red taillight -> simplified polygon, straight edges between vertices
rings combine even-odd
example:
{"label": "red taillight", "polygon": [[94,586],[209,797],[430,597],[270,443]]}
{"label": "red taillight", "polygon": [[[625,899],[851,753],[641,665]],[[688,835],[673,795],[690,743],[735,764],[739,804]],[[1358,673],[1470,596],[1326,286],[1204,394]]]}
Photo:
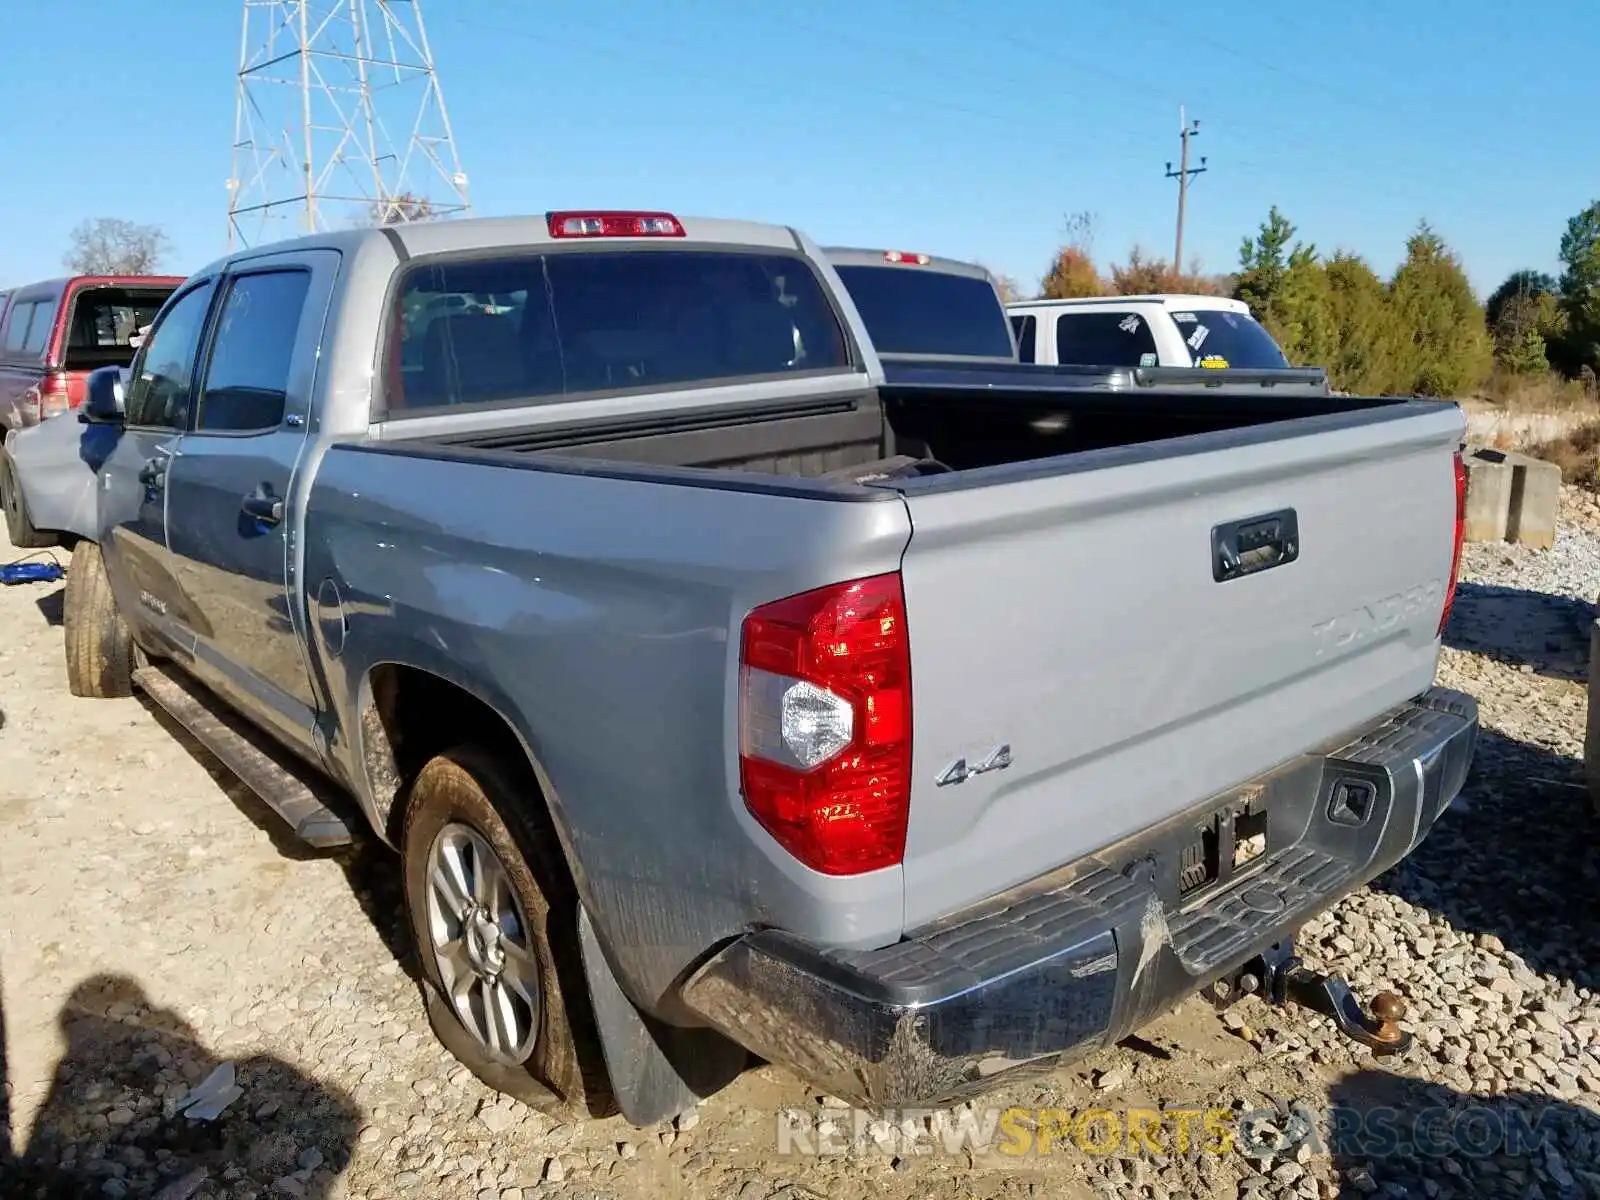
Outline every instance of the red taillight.
{"label": "red taillight", "polygon": [[909,265],[928,265],[932,259],[926,254],[916,254],[891,250],[884,253],[885,262]]}
{"label": "red taillight", "polygon": [[63,372],[52,372],[47,374],[39,389],[39,419],[43,420],[67,411],[72,403],[67,375]]}
{"label": "red taillight", "polygon": [[550,236],[560,238],[611,237],[685,237],[685,232],[680,222],[671,214],[659,212],[586,211],[560,211],[547,214]]}
{"label": "red taillight", "polygon": [[1457,590],[1457,583],[1464,538],[1465,510],[1467,486],[1467,472],[1461,453],[1457,452],[1454,457],[1454,475],[1456,510],[1452,564],[1437,634],[1442,637],[1449,620]]}
{"label": "red taillight", "polygon": [[903,859],[909,808],[911,756],[911,702],[909,646],[901,576],[891,572],[799,594],[755,609],[743,622],[740,662],[740,767],[742,792],[749,811],[787,851],[808,867],[827,875],[850,875],[896,865]]}

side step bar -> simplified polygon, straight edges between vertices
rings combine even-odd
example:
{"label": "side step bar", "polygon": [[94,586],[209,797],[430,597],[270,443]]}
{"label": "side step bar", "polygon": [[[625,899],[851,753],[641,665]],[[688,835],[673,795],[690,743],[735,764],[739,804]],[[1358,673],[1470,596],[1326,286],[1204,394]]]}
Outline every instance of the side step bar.
{"label": "side step bar", "polygon": [[132,681],[201,743],[287,823],[299,839],[315,848],[333,848],[353,843],[352,830],[343,819],[327,807],[303,780],[273,759],[244,732],[242,720],[217,712],[176,675],[149,665],[134,672]]}

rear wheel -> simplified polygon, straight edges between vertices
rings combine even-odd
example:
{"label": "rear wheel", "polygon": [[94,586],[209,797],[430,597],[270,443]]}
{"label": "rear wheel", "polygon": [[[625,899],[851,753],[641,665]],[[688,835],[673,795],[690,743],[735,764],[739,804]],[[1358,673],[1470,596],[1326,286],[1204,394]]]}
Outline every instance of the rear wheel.
{"label": "rear wheel", "polygon": [[130,630],[118,612],[98,543],[80,540],[74,548],[68,571],[64,602],[65,648],[69,689],[74,696],[93,698],[122,698],[133,694],[132,674],[138,657]]}
{"label": "rear wheel", "polygon": [[424,766],[412,788],[401,841],[407,906],[424,980],[431,1024],[446,1048],[489,1087],[546,1110],[564,1102],[602,1114],[610,1107],[577,946],[577,901],[571,881],[547,823],[527,818],[524,805],[539,803],[536,789],[477,748],[461,747],[435,757]]}
{"label": "rear wheel", "polygon": [[42,548],[56,544],[56,539],[35,529],[28,516],[25,499],[17,482],[9,456],[0,451],[0,505],[4,510],[8,536],[13,546],[23,549]]}

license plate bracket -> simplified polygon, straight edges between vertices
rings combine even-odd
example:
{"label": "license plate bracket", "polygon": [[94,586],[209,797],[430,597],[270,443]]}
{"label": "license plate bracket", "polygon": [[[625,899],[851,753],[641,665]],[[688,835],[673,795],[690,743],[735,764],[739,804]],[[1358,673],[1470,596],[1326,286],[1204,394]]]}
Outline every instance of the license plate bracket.
{"label": "license plate bracket", "polygon": [[1252,798],[1233,802],[1214,811],[1207,820],[1194,828],[1192,835],[1179,846],[1177,869],[1177,892],[1180,900],[1187,901],[1197,894],[1226,884],[1266,857],[1267,850],[1268,812]]}

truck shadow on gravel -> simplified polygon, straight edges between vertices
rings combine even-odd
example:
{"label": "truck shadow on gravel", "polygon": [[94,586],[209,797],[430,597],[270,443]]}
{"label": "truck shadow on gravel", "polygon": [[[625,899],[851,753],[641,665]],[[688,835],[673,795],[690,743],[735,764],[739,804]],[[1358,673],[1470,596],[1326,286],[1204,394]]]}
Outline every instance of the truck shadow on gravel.
{"label": "truck shadow on gravel", "polygon": [[1600,1194],[1600,1116],[1583,1108],[1534,1093],[1511,1092],[1493,1096],[1468,1095],[1448,1087],[1379,1070],[1361,1070],[1333,1084],[1319,1133],[1341,1180],[1338,1195],[1349,1200],[1374,1194],[1457,1200],[1580,1197]]}
{"label": "truck shadow on gravel", "polygon": [[[8,1088],[0,1087],[0,1195],[9,1200],[76,1200],[83,1197],[152,1197],[156,1200],[187,1200],[192,1196],[270,1195],[311,1200],[328,1196],[338,1175],[348,1166],[362,1117],[354,1100],[276,1058],[260,1054],[231,1062],[238,1093],[214,1119],[193,1119],[183,1110],[190,1091],[222,1064],[177,1013],[156,1006],[135,981],[123,976],[100,975],[87,978],[72,992],[58,1019],[66,1046],[25,1148],[17,1152],[6,1132]],[[0,1012],[0,1083],[9,1083],[3,1049],[3,1016]]]}
{"label": "truck shadow on gravel", "polygon": [[1581,761],[1484,729],[1479,736],[1472,772],[1457,802],[1445,812],[1421,845],[1402,862],[1372,882],[1373,887],[1441,915],[1463,936],[1496,939],[1534,971],[1589,988],[1600,987],[1600,820],[1592,813]]}
{"label": "truck shadow on gravel", "polygon": [[1462,581],[1445,635],[1445,644],[1451,648],[1475,653],[1510,665],[1531,667],[1534,673],[1551,678],[1580,682],[1587,681],[1590,625],[1597,614],[1596,606],[1580,599],[1521,589]]}

